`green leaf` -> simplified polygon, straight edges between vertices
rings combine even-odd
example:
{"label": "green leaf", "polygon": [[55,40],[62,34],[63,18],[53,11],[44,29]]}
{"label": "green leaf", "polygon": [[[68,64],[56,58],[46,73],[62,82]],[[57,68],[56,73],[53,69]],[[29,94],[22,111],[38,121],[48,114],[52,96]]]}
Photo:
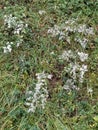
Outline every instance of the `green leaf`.
{"label": "green leaf", "polygon": [[56,125],[57,130],[68,130],[68,129],[57,117],[54,122],[55,127]]}

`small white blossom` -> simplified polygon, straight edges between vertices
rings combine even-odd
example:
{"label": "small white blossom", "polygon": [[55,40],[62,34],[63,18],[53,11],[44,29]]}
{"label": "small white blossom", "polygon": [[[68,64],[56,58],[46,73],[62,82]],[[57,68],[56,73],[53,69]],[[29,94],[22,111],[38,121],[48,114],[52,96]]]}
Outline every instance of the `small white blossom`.
{"label": "small white blossom", "polygon": [[4,53],[7,53],[12,51],[12,48],[10,44],[5,47],[3,47],[4,51]]}
{"label": "small white blossom", "polygon": [[61,40],[65,38],[65,33],[63,33],[62,30],[59,34],[59,40]]}
{"label": "small white blossom", "polygon": [[28,102],[25,103],[26,106],[30,106],[30,103]]}
{"label": "small white blossom", "polygon": [[18,41],[16,46],[19,47],[20,45],[20,43]]}
{"label": "small white blossom", "polygon": [[28,26],[28,24],[25,24],[26,29]]}
{"label": "small white blossom", "polygon": [[26,95],[30,95],[34,93],[33,92],[29,90],[29,91],[26,92]]}
{"label": "small white blossom", "polygon": [[82,62],[83,62],[88,59],[88,54],[82,52],[78,52],[79,57]]}
{"label": "small white blossom", "polygon": [[94,35],[94,29],[91,27],[87,28],[85,24],[81,25],[79,25],[77,29],[78,32],[80,33],[84,33],[85,35],[89,34],[87,35]]}
{"label": "small white blossom", "polygon": [[52,75],[48,75],[47,77],[48,79],[52,79]]}
{"label": "small white blossom", "polygon": [[86,38],[82,38],[84,39],[82,40],[78,38],[75,38],[75,41],[79,42],[82,47],[85,48],[87,44],[88,40]]}
{"label": "small white blossom", "polygon": [[67,32],[74,32],[74,29],[70,26],[66,26],[65,29]]}
{"label": "small white blossom", "polygon": [[41,73],[37,73],[36,75],[38,80],[46,78],[46,73],[45,75],[44,71]]}
{"label": "small white blossom", "polygon": [[93,89],[91,88],[87,88],[87,92],[91,94],[93,93]]}
{"label": "small white blossom", "polygon": [[65,23],[66,24],[70,24],[71,25],[75,23],[76,21],[76,19],[68,19],[70,20],[66,20]]}
{"label": "small white blossom", "polygon": [[91,97],[92,99],[93,89],[91,87],[87,87],[87,92]]}
{"label": "small white blossom", "polygon": [[79,71],[79,66],[80,68],[79,64],[75,63],[74,65],[74,63],[70,63],[70,73],[72,76],[73,80],[76,80],[77,76],[77,72]]}
{"label": "small white blossom", "polygon": [[91,27],[90,27],[86,29],[86,33],[92,35],[94,35],[94,29]]}
{"label": "small white blossom", "polygon": [[66,41],[70,44],[71,43],[70,39],[71,38],[67,36],[66,39]]}
{"label": "small white blossom", "polygon": [[68,79],[63,87],[65,90],[69,90],[73,89],[78,90],[77,86],[75,85],[74,84],[73,80],[72,79]]}
{"label": "small white blossom", "polygon": [[39,13],[41,15],[45,14],[47,12],[44,10],[39,10],[38,14]]}
{"label": "small white blossom", "polygon": [[74,53],[70,50],[66,51],[63,51],[62,55],[59,56],[59,60],[60,59],[64,60],[69,61],[70,58],[74,59],[75,57]]}
{"label": "small white blossom", "polygon": [[88,66],[83,64],[81,68],[80,66],[80,75],[79,80],[82,84],[83,81],[85,72],[89,71],[88,70],[87,67]]}
{"label": "small white blossom", "polygon": [[86,25],[84,23],[83,25],[79,25],[77,29],[78,32],[81,33],[85,33],[86,27]]}
{"label": "small white blossom", "polygon": [[38,80],[47,78],[50,79],[52,78],[52,75],[48,75],[47,73],[44,73],[44,71],[41,73],[37,73],[36,75]]}
{"label": "small white blossom", "polygon": [[54,25],[54,27],[49,28],[47,32],[47,33],[52,35],[52,37],[54,37],[60,34],[60,27],[56,25]]}
{"label": "small white blossom", "polygon": [[[26,97],[26,101],[31,101],[32,99],[32,97],[28,97],[27,99]],[[30,105],[30,104],[29,103],[29,105]]]}
{"label": "small white blossom", "polygon": [[51,55],[54,55],[55,53],[53,51],[49,54]]}

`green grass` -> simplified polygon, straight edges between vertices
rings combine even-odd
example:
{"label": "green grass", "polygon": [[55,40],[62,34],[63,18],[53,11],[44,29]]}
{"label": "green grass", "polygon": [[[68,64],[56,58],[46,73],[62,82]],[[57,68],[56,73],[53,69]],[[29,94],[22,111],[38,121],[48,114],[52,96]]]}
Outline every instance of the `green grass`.
{"label": "green grass", "polygon": [[[98,130],[98,37],[98,0],[71,0],[67,1],[63,0],[33,0],[27,2],[23,0],[2,0],[0,3],[0,27],[1,25],[0,34],[0,98],[0,130]],[[49,95],[44,109],[39,105],[33,114],[27,112],[29,108],[25,105],[26,101],[26,94],[27,90],[32,90],[30,91],[35,92],[35,87],[38,81],[37,78],[36,73],[42,73],[43,71],[48,74],[52,74],[52,79],[46,79],[47,89]],[[73,90],[67,91],[63,89],[64,84],[65,85],[68,78],[73,78],[71,74],[66,72],[70,63],[78,63],[81,67],[83,63],[88,66],[88,70],[85,74],[83,83],[79,83],[79,73],[77,70],[77,78],[75,82],[79,89],[80,90]],[[67,34],[63,40],[59,40],[60,34],[53,37],[52,34],[48,34],[47,32],[50,27],[54,29],[54,25],[59,26],[61,31],[65,34],[68,32],[63,28],[71,25],[71,28],[75,27],[79,27],[84,24],[88,27],[92,27],[94,30],[94,35],[86,34],[75,32],[76,33],[71,32]],[[7,28],[7,25],[4,25],[4,15],[9,15],[11,14],[16,17],[17,17],[17,21],[23,21],[25,27],[25,24],[29,24],[27,28],[23,27],[24,31],[17,35],[12,33],[15,27]],[[76,57],[75,59],[71,58],[68,62],[63,60],[60,60],[59,57],[64,50],[72,50]],[[88,58],[86,62],[81,62],[77,56],[77,51],[84,52],[88,54]],[[80,44],[73,39],[77,38],[77,37],[81,39],[86,38],[88,41],[86,48],[82,48]],[[8,41],[14,43],[12,46],[12,52],[4,53],[3,49]],[[65,25],[65,21],[72,20],[70,19],[77,19],[74,24],[70,25],[71,24]],[[94,93],[88,93],[86,88],[92,88]],[[16,47],[17,42],[21,39],[23,40],[19,47]],[[46,12],[41,15],[39,13],[40,10],[44,10]],[[67,38],[70,38],[70,44],[68,43]]]}

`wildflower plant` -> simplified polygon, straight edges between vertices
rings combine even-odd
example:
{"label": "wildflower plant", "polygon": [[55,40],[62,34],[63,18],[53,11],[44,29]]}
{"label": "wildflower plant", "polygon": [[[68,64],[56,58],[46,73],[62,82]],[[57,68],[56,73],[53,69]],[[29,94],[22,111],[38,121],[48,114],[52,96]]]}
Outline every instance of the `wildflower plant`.
{"label": "wildflower plant", "polygon": [[1,99],[0,108],[0,128],[10,130],[10,129],[29,130],[60,130],[69,129],[79,130],[83,129],[85,130],[98,129],[97,117],[98,113],[98,105],[97,101],[98,95],[97,89],[98,83],[98,60],[98,47],[97,30],[98,32],[97,22],[98,2],[94,0],[70,0],[70,2],[63,0],[42,0],[44,1],[36,0],[2,0],[0,3],[0,68],[0,95]]}
{"label": "wildflower plant", "polygon": [[[9,7],[4,8],[3,19],[4,22],[1,29],[2,33],[1,34],[3,39],[2,42],[2,48],[4,53],[6,53],[11,52],[15,47],[16,49],[20,46],[25,46],[25,45],[27,46],[26,40],[25,40],[28,34],[31,30],[31,29],[32,28],[28,27],[28,23],[25,22],[26,16],[23,11],[26,11],[25,8],[21,7],[23,8],[19,8],[17,5],[13,8],[12,6],[12,8],[10,7],[8,8]],[[21,11],[20,12],[16,11],[15,13],[14,10],[12,14],[10,11],[10,8],[13,10],[15,8],[17,8]],[[29,39],[29,36],[28,37]]]}
{"label": "wildflower plant", "polygon": [[47,79],[50,79],[51,81],[52,75],[42,72],[43,73],[38,73],[36,74],[37,78],[37,82],[35,86],[34,91],[28,90],[27,90],[26,94],[28,97],[26,99],[26,103],[25,103],[28,107],[28,112],[33,112],[33,114],[36,110],[36,109],[40,108],[44,109],[47,101],[48,95],[47,83]]}
{"label": "wildflower plant", "polygon": [[73,40],[81,45],[81,47],[85,49],[88,42],[91,42],[89,41],[88,40],[88,36],[92,37],[94,35],[94,31],[93,27],[87,27],[86,24],[78,24],[78,18],[76,19],[70,19],[65,21],[65,23],[62,23],[59,27],[58,25],[54,25],[54,27],[49,28],[47,32],[49,35],[50,33],[52,37],[57,36],[59,37],[59,40],[65,39],[69,44],[71,44],[71,40],[72,40],[70,35],[74,35],[75,36]]}
{"label": "wildflower plant", "polygon": [[[4,53],[9,52],[13,51],[12,50],[12,46],[14,46],[19,47],[21,43],[22,45],[23,41],[23,37],[26,32],[26,28],[29,26],[26,24],[24,24],[24,22],[20,20],[18,20],[18,18],[14,16],[13,17],[11,13],[10,15],[5,15],[4,18],[4,28],[6,28],[6,32],[7,32],[9,36],[9,32],[12,38],[15,37],[16,37],[16,39],[13,43],[13,41],[9,42],[9,44],[7,47],[7,50],[4,46],[3,49],[4,47]],[[7,45],[8,43],[8,42],[6,43]],[[13,45],[11,45],[12,42]],[[9,47],[10,45],[10,49]]]}

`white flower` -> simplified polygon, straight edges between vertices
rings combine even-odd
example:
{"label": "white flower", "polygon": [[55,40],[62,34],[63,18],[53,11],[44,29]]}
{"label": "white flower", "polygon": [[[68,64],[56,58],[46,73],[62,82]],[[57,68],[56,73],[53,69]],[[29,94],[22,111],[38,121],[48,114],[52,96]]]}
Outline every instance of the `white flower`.
{"label": "white flower", "polygon": [[52,79],[52,75],[47,75],[48,80],[49,79]]}
{"label": "white flower", "polygon": [[45,14],[47,12],[44,10],[39,10],[38,14],[39,13],[41,15]]}
{"label": "white flower", "polygon": [[30,106],[31,103],[27,102],[26,101],[25,105]]}
{"label": "white flower", "polygon": [[63,87],[65,90],[69,90],[74,89],[78,90],[77,86],[73,84],[75,83],[71,80],[73,79],[68,79]]}
{"label": "white flower", "polygon": [[71,26],[67,26],[66,25],[65,30],[69,32],[73,32],[74,31],[72,27]]}
{"label": "white flower", "polygon": [[14,31],[14,34],[20,34],[20,30],[18,29]]}
{"label": "white flower", "polygon": [[5,47],[3,47],[4,51],[4,53],[7,53],[12,51],[12,48],[10,44]]}
{"label": "white flower", "polygon": [[79,57],[82,62],[83,62],[88,59],[88,54],[82,52],[78,52]]}
{"label": "white flower", "polygon": [[78,38],[75,38],[75,41],[79,42],[82,47],[85,48],[87,44],[88,40],[86,38],[82,38],[84,39],[82,40]]}
{"label": "white flower", "polygon": [[[26,100],[26,101],[30,101],[32,100],[32,97],[28,97]],[[26,106],[28,103],[29,102],[27,102]],[[31,104],[29,104],[29,105],[30,105]]]}
{"label": "white flower", "polygon": [[28,24],[25,24],[26,29],[28,26]]}
{"label": "white flower", "polygon": [[93,93],[93,89],[91,88],[87,88],[87,92],[89,93]]}
{"label": "white flower", "polygon": [[86,72],[88,69],[87,70],[87,65],[84,65],[84,63],[80,69],[80,71],[82,71]]}
{"label": "white flower", "polygon": [[77,29],[78,32],[81,33],[85,33],[86,27],[86,25],[84,23],[83,25],[79,25]]}
{"label": "white flower", "polygon": [[65,33],[62,32],[62,31],[59,33],[60,37],[59,35],[59,40],[63,40],[61,39],[65,38]]}
{"label": "white flower", "polygon": [[41,86],[45,85],[44,84],[43,82],[38,82],[36,85],[36,86],[35,90],[38,91],[40,90]]}
{"label": "white flower", "polygon": [[69,38],[67,35],[66,40],[70,45],[71,41],[70,43],[70,37]]}
{"label": "white flower", "polygon": [[4,53],[7,53],[8,51],[6,47],[3,47],[4,51]]}
{"label": "white flower", "polygon": [[87,67],[88,66],[83,64],[81,68],[80,66],[80,76],[79,80],[82,84],[83,81],[85,72],[88,71]]}
{"label": "white flower", "polygon": [[7,48],[10,53],[12,50],[11,45],[8,45]]}
{"label": "white flower", "polygon": [[53,51],[49,54],[51,55],[54,55],[55,53]]}
{"label": "white flower", "polygon": [[87,35],[94,35],[94,29],[91,27],[87,28],[85,24],[78,26],[77,32],[78,31],[80,33],[84,33],[85,35],[89,34]]}
{"label": "white flower", "polygon": [[66,21],[65,20],[65,24],[70,24],[71,25],[76,22],[76,19],[70,19]]}
{"label": "white flower", "polygon": [[19,47],[20,45],[20,43],[18,41],[16,46]]}
{"label": "white flower", "polygon": [[46,73],[45,75],[44,71],[41,73],[37,73],[36,75],[38,80],[46,78]]}
{"label": "white flower", "polygon": [[94,29],[91,27],[90,27],[86,29],[86,33],[92,35],[94,35]]}
{"label": "white flower", "polygon": [[74,53],[70,50],[66,51],[63,51],[62,55],[59,56],[59,60],[60,59],[64,60],[69,61],[70,58],[74,59],[75,57]]}
{"label": "white flower", "polygon": [[49,28],[47,32],[47,33],[52,34],[52,37],[54,37],[60,34],[60,27],[56,25],[54,25],[54,27]]}
{"label": "white flower", "polygon": [[46,73],[44,73],[44,71],[41,73],[37,73],[36,75],[38,80],[43,80],[43,82],[45,78],[51,79],[52,77],[53,76]]}
{"label": "white flower", "polygon": [[29,91],[26,92],[26,95],[30,95],[34,93],[33,92],[29,90]]}
{"label": "white flower", "polygon": [[76,80],[77,75],[77,71],[79,71],[79,67],[80,67],[77,63],[73,64],[75,63],[70,63],[70,74],[71,74],[73,79]]}
{"label": "white flower", "polygon": [[36,107],[31,105],[32,106],[28,109],[28,113],[33,112],[34,114]]}

